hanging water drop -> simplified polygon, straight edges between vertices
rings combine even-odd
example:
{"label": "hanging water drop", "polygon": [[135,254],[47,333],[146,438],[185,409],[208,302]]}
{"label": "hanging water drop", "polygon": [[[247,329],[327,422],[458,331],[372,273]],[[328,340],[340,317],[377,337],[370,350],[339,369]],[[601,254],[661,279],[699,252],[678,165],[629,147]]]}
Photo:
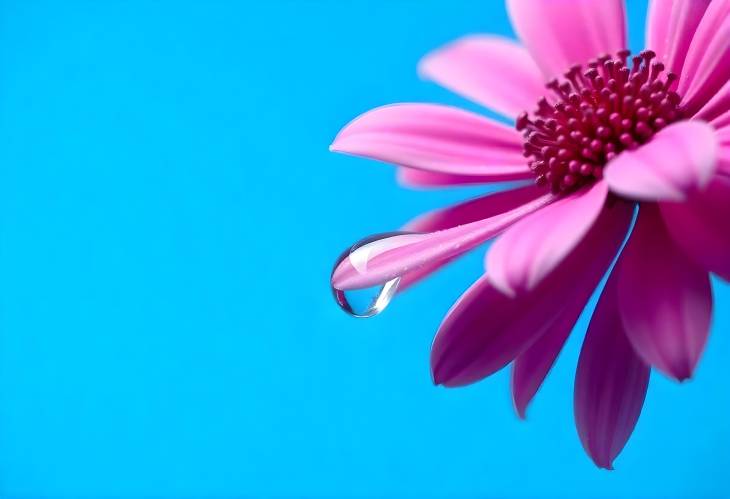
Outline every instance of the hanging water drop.
{"label": "hanging water drop", "polygon": [[368,318],[377,315],[385,309],[391,301],[396,292],[401,277],[398,277],[381,285],[363,289],[343,291],[332,287],[333,294],[337,303],[343,311],[352,316],[358,318]]}
{"label": "hanging water drop", "polygon": [[[359,318],[368,318],[379,314],[387,307],[396,293],[401,278],[398,276],[386,282],[365,288],[346,290],[331,287],[335,300],[340,308],[351,316]],[[359,271],[366,272],[368,256],[371,252],[368,250],[378,246],[380,241],[397,236],[403,236],[412,235],[412,232],[389,232],[368,237],[358,242],[340,255],[333,267],[332,275],[343,260],[349,259],[351,264]]]}

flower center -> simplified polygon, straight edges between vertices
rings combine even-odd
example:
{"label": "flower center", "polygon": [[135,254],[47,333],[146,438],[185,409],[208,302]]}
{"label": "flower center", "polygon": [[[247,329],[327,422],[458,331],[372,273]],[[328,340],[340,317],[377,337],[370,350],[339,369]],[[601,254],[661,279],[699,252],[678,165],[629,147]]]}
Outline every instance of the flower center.
{"label": "flower center", "polygon": [[635,148],[651,139],[654,134],[680,117],[680,97],[673,89],[678,78],[672,72],[664,73],[665,66],[659,61],[651,62],[656,53],[647,50],[632,58],[631,68],[627,63],[630,52],[624,49],[614,57],[606,55],[589,62],[587,72],[579,65],[573,66],[565,75],[565,81],[554,80],[545,85],[558,97],[550,99],[542,97],[533,113],[523,112],[517,117],[516,128],[524,134],[524,154],[529,160],[529,166],[536,176],[536,185],[549,187],[555,194],[569,192],[601,178],[605,164],[623,150]]}

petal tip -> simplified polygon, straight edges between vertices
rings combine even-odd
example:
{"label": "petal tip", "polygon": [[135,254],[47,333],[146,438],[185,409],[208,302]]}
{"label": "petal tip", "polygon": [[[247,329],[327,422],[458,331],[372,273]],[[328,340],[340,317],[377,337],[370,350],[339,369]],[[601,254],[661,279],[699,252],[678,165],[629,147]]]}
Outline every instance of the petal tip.
{"label": "petal tip", "polygon": [[672,378],[680,384],[684,384],[690,382],[693,378],[693,371],[688,369],[680,370],[675,370],[670,374]]}
{"label": "petal tip", "polygon": [[434,358],[434,353],[432,349],[431,358],[431,380],[434,386],[440,386],[444,385],[445,380],[445,376],[443,375],[443,371],[440,367],[440,362]]}
{"label": "petal tip", "polygon": [[514,409],[517,416],[519,420],[523,421],[527,421],[527,416],[526,411],[527,407],[525,406],[518,406],[515,402],[515,406]]}
{"label": "petal tip", "polygon": [[608,471],[614,471],[614,467],[613,462],[616,456],[601,456],[595,455],[589,452],[589,456],[597,468]]}

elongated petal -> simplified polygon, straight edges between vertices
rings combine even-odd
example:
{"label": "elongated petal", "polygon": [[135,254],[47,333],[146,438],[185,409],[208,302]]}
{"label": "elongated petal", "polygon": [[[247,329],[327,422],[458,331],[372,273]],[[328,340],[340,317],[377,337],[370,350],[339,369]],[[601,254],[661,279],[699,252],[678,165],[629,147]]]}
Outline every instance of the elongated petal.
{"label": "elongated petal", "polygon": [[645,46],[655,51],[662,60],[666,60],[666,55],[668,51],[667,46],[669,45],[670,27],[673,12],[677,3],[673,0],[650,0],[649,6],[647,14],[646,35]]}
{"label": "elongated petal", "polygon": [[491,182],[491,178],[488,176],[481,177],[477,175],[460,175],[441,173],[437,172],[406,167],[399,167],[397,170],[397,179],[400,184],[407,187],[421,189],[463,186]]}
{"label": "elongated petal", "polygon": [[645,362],[680,381],[691,377],[708,337],[712,308],[712,298],[711,287],[708,273],[692,261],[676,246],[667,232],[658,207],[652,204],[643,204],[636,225],[617,265],[619,303],[621,315],[626,333],[633,346]]}
{"label": "elongated petal", "polygon": [[632,151],[624,151],[608,164],[605,173],[605,178],[612,191],[620,195],[637,200],[655,201],[657,200],[682,201],[690,194],[706,186],[715,171],[718,151],[717,139],[713,128],[705,123],[684,121],[672,125],[661,131],[648,143]]}
{"label": "elongated petal", "polygon": [[480,104],[509,117],[515,117],[521,112],[533,108],[539,97],[545,93],[545,89],[540,71],[527,50],[510,40],[493,36],[474,35],[460,39],[427,55],[419,64],[419,72],[424,78],[432,80],[451,90]]}
{"label": "elongated petal", "polygon": [[676,244],[705,269],[715,273],[730,282],[730,172],[727,176],[717,175],[704,192],[696,194],[684,203],[661,203],[661,209],[668,230]]}
{"label": "elongated petal", "polygon": [[682,106],[686,115],[691,115],[699,109],[717,93],[730,77],[730,0],[714,0],[708,7],[693,36],[679,81],[678,92],[683,97]]}
{"label": "elongated petal", "polygon": [[332,151],[360,156],[409,167],[462,176],[476,176],[501,181],[533,178],[522,152],[522,138],[518,132],[494,121],[469,112],[445,106],[426,104],[401,104],[378,108],[364,114],[346,126],[336,138],[331,147]]}
{"label": "elongated petal", "polygon": [[[730,118],[730,80],[728,80],[718,92],[707,102],[703,105],[701,109],[697,112],[693,118],[709,122],[719,128],[723,125],[719,120],[724,114],[728,118]],[[715,120],[719,121],[716,125]]]}
{"label": "elongated petal", "polygon": [[623,0],[507,0],[508,10],[515,30],[541,69],[546,80],[562,75],[566,71],[574,64],[584,64],[602,54],[608,53],[612,54],[626,47],[626,24]]}
{"label": "elongated petal", "polygon": [[487,255],[486,264],[487,272],[494,286],[506,294],[511,296],[531,290],[562,261],[571,252],[587,233],[602,210],[607,196],[607,187],[602,181],[592,187],[565,197],[514,225],[495,242]]}
{"label": "elongated petal", "polygon": [[553,197],[548,193],[510,210],[491,217],[451,228],[430,233],[398,235],[375,241],[360,247],[339,263],[332,276],[332,284],[335,288],[343,290],[364,288],[384,283],[394,278],[419,269],[427,265],[445,261],[462,254],[494,236],[523,217],[552,201]]}
{"label": "elongated petal", "polygon": [[[516,209],[544,195],[544,190],[532,185],[511,190],[499,192],[481,197],[447,208],[425,214],[413,220],[404,226],[402,230],[408,232],[427,233],[440,231],[494,217]],[[397,290],[401,292],[460,256],[460,254],[445,260],[439,260],[429,263],[418,269],[407,273],[402,277]]]}
{"label": "elongated petal", "polygon": [[612,469],[614,460],[626,444],[638,420],[644,401],[649,381],[650,369],[636,354],[626,335],[619,315],[615,277],[611,275],[590,323],[579,358],[575,383],[574,400],[575,419],[581,441],[587,453],[599,467]]}
{"label": "elongated petal", "polygon": [[486,275],[467,290],[450,310],[439,329],[432,348],[431,365],[434,382],[448,386],[460,386],[477,381],[499,370],[529,348],[533,343],[550,329],[569,303],[574,303],[583,296],[589,296],[610,264],[628,229],[633,209],[630,204],[619,201],[605,208],[591,230],[565,261],[558,267],[531,292],[511,298],[495,287]]}
{"label": "elongated petal", "polygon": [[646,47],[655,51],[662,62],[664,62],[669,71],[679,75],[682,69],[686,55],[695,32],[711,0],[651,0],[647,22],[647,34]]}
{"label": "elongated petal", "polygon": [[583,293],[577,293],[572,301],[550,325],[542,336],[531,346],[516,358],[512,366],[511,389],[514,407],[519,417],[525,418],[527,407],[539,389],[556,360],[593,290],[587,287],[582,289]]}
{"label": "elongated petal", "polygon": [[482,196],[442,209],[435,210],[421,215],[406,224],[402,230],[421,233],[438,231],[448,229],[498,216],[532,202],[545,195],[545,189],[533,185],[528,185],[514,189],[501,191]]}

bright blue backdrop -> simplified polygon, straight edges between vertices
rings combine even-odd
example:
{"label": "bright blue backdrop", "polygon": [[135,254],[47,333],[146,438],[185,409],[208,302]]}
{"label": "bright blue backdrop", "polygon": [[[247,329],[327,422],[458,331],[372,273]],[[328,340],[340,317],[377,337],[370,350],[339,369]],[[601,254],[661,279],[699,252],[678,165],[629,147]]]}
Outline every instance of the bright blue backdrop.
{"label": "bright blue backdrop", "polygon": [[[717,316],[708,349],[695,380],[681,386],[655,375],[639,426],[613,472],[598,471],[583,453],[572,422],[572,381],[584,320],[522,423],[512,414],[506,372],[464,390],[433,388],[427,367],[430,342],[443,314],[481,270],[481,256],[475,253],[400,298],[380,317],[366,321],[351,320],[334,306],[327,283],[332,261],[346,245],[367,234],[394,229],[416,214],[474,194],[477,190],[410,192],[396,186],[391,167],[327,153],[327,147],[340,126],[370,107],[398,101],[433,101],[475,107],[415,76],[415,64],[424,53],[463,34],[488,31],[512,35],[502,3],[494,1],[354,0],[197,1],[4,1],[0,5],[0,489],[1,497],[341,497],[345,496],[480,497],[723,497],[729,496],[730,392],[727,388],[730,289],[716,286]],[[632,46],[640,49],[646,4],[641,0],[631,3]]]}

